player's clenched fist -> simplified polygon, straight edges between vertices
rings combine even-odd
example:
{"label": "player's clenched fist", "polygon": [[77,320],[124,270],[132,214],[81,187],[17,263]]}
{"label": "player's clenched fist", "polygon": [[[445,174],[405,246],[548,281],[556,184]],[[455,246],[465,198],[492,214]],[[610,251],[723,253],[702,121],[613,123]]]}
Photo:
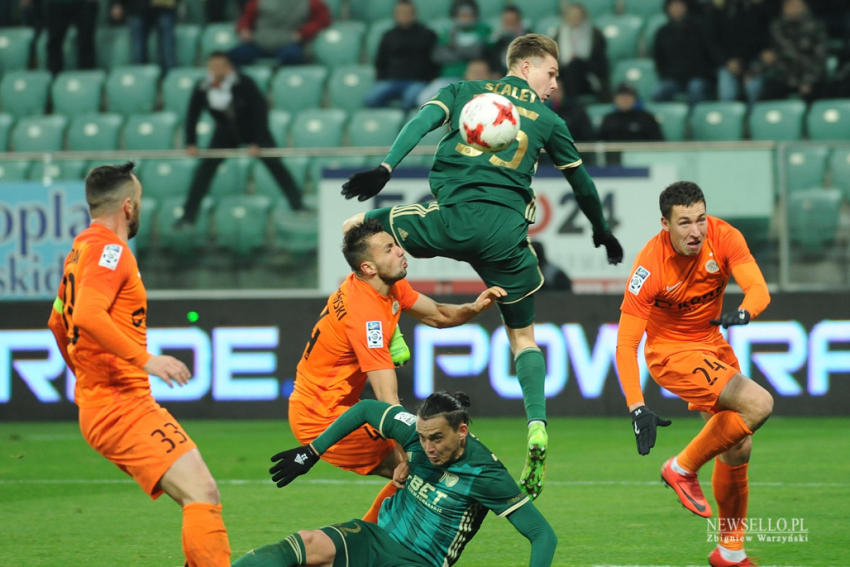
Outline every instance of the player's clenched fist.
{"label": "player's clenched fist", "polygon": [[152,355],[143,368],[147,373],[157,376],[167,383],[170,387],[174,388],[174,382],[181,386],[187,383],[191,377],[191,373],[185,364],[172,356],[166,355]]}
{"label": "player's clenched fist", "polygon": [[507,296],[507,292],[502,288],[498,286],[492,286],[480,294],[474,303],[473,307],[477,313],[485,310],[492,306],[497,299]]}
{"label": "player's clenched fist", "polygon": [[278,487],[283,487],[287,485],[297,477],[308,472],[310,468],[318,462],[319,456],[310,444],[295,448],[280,452],[271,457],[272,462],[276,463],[269,470],[272,476],[272,480],[276,483]]}

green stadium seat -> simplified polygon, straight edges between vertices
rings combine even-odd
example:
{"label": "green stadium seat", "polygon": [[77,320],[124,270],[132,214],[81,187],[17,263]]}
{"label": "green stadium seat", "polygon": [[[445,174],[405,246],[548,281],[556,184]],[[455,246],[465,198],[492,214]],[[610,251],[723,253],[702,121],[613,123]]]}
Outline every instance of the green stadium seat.
{"label": "green stadium seat", "polygon": [[824,180],[829,150],[828,146],[809,145],[789,146],[785,153],[785,162],[786,184],[789,192],[799,191],[822,186]]}
{"label": "green stadium seat", "polygon": [[[615,14],[614,5],[616,0],[584,0],[582,3],[585,7],[590,18],[594,20],[604,15]],[[554,12],[559,14],[559,10],[555,9]]]}
{"label": "green stadium seat", "polygon": [[541,17],[534,22],[533,29],[534,32],[550,36],[551,37],[556,37],[560,26],[562,22],[561,16],[555,13]]}
{"label": "green stadium seat", "polygon": [[4,152],[8,150],[10,135],[14,121],[14,117],[9,114],[4,113],[0,113],[0,152]]}
{"label": "green stadium seat", "polygon": [[822,256],[829,250],[829,246],[834,242],[839,224],[841,193],[838,189],[816,188],[790,194],[788,202],[788,226],[792,249],[799,251],[808,256]]}
{"label": "green stadium seat", "polygon": [[141,254],[145,254],[153,248],[153,237],[155,230],[155,222],[158,205],[158,201],[152,198],[145,196],[141,198],[141,219],[139,225],[138,231],[133,240],[135,244],[137,253]]}
{"label": "green stadium seat", "polygon": [[247,75],[254,81],[261,92],[264,93],[268,90],[270,81],[273,73],[273,68],[267,65],[257,64],[240,67],[241,72]]}
{"label": "green stadium seat", "polygon": [[215,122],[211,115],[207,112],[203,111],[196,126],[196,132],[197,144],[199,148],[208,148],[212,136],[215,128]]}
{"label": "green stadium seat", "polygon": [[271,97],[274,108],[295,112],[305,109],[320,107],[322,100],[322,95],[329,70],[323,65],[304,65],[300,66],[282,67],[273,77],[271,85]]}
{"label": "green stadium seat", "polygon": [[835,147],[832,151],[828,160],[830,177],[832,185],[841,189],[846,200],[850,202],[850,148],[844,147]]}
{"label": "green stadium seat", "polygon": [[155,221],[158,229],[158,241],[161,248],[179,257],[186,258],[194,256],[209,243],[210,221],[210,213],[213,207],[214,200],[210,197],[206,197],[202,200],[198,215],[195,223],[177,231],[172,228],[175,222],[182,217],[185,195],[181,195],[162,199],[155,217]]}
{"label": "green stadium seat", "polygon": [[108,111],[126,115],[131,114],[152,112],[156,102],[160,69],[158,65],[144,65],[128,66],[115,68],[108,75],[105,86],[106,94],[106,104]]}
{"label": "green stadium seat", "polygon": [[625,0],[623,3],[625,13],[637,15],[645,19],[658,14],[664,14],[663,7],[663,2],[658,0]]}
{"label": "green stadium seat", "polygon": [[432,19],[424,20],[427,26],[434,31],[438,38],[443,38],[449,33],[453,26],[453,20],[448,17],[440,17]]}
{"label": "green stadium seat", "polygon": [[317,187],[323,177],[323,170],[328,169],[344,169],[359,170],[370,164],[373,167],[379,163],[374,157],[359,155],[341,155],[343,156],[312,157],[309,166],[309,174],[312,181]]}
{"label": "green stadium seat", "polygon": [[369,22],[386,18],[392,18],[396,0],[363,0],[362,7],[358,6],[358,9],[363,11],[362,17],[357,18]]}
{"label": "green stadium seat", "polygon": [[372,21],[366,33],[365,42],[365,53],[367,61],[374,61],[381,41],[385,33],[395,25],[392,18],[384,18],[378,20]]}
{"label": "green stadium seat", "polygon": [[638,42],[643,24],[643,19],[639,16],[628,14],[622,15],[603,15],[595,19],[594,23],[600,30],[606,38],[608,59],[612,62],[621,59],[638,57]]}
{"label": "green stadium seat", "polygon": [[640,44],[642,54],[651,58],[656,33],[660,27],[667,23],[668,19],[667,15],[663,12],[647,17],[641,36]]}
{"label": "green stadium seat", "polygon": [[172,112],[166,111],[157,113],[141,114],[136,114],[129,116],[123,130],[123,140],[124,148],[128,150],[143,150],[170,149],[174,148],[175,133],[178,123],[177,115]]}
{"label": "green stadium seat", "polygon": [[[430,168],[433,163],[434,153],[415,154],[411,153],[406,156],[400,165],[403,167],[423,167]],[[442,125],[427,133],[417,145],[417,148],[432,147],[436,147],[444,136],[448,133],[448,126]],[[410,112],[407,118],[409,120],[418,112],[414,110]]]}
{"label": "green stadium seat", "polygon": [[199,160],[191,158],[175,158],[171,159],[146,160],[139,169],[139,177],[143,185],[144,194],[160,200],[172,197],[178,197],[185,198],[189,191]]}
{"label": "green stadium seat", "polygon": [[320,32],[312,42],[312,46],[315,58],[320,63],[333,66],[340,65],[354,64],[359,62],[365,31],[365,23],[357,21],[344,21],[335,23]]}
{"label": "green stadium seat", "polygon": [[647,110],[653,113],[661,128],[665,141],[681,141],[685,140],[687,131],[687,120],[689,109],[688,104],[681,102],[656,102],[646,106]]}
{"label": "green stadium seat", "polygon": [[[63,44],[63,64],[65,69],[75,69],[77,66],[77,50],[76,46],[77,30],[75,26],[68,29]],[[46,69],[47,61],[46,49],[47,39],[47,33],[40,33],[36,40],[36,63],[38,69]]]}
{"label": "green stadium seat", "polygon": [[[254,183],[254,193],[264,195],[272,200],[273,203],[286,200],[275,180],[265,166],[257,159],[252,167],[252,175]],[[308,173],[310,158],[305,156],[295,156],[282,159],[283,165],[286,167],[296,184],[303,193],[307,183]]]}
{"label": "green stadium seat", "polygon": [[348,111],[356,110],[363,107],[363,101],[375,83],[375,69],[373,65],[349,65],[335,68],[329,78],[327,89],[330,107],[341,108]]}
{"label": "green stadium seat", "polygon": [[[175,41],[176,39],[175,52],[176,66],[180,67],[185,66],[195,66],[198,62],[198,54],[201,32],[201,26],[191,23],[185,23],[176,25],[175,32]],[[160,62],[159,55],[159,43],[157,33],[153,31],[149,34],[148,41],[148,62]]]}
{"label": "green stadium seat", "polygon": [[162,94],[164,110],[175,112],[181,120],[185,117],[186,112],[192,92],[197,81],[206,76],[206,72],[203,68],[187,67],[179,67],[171,70],[169,72],[162,82]]}
{"label": "green stadium seat", "polygon": [[775,101],[761,101],[754,104],[748,117],[750,136],[753,140],[795,141],[802,138],[803,122],[806,106],[802,100],[777,100]]}
{"label": "green stadium seat", "polygon": [[28,173],[31,166],[31,162],[27,160],[0,160],[0,183],[5,182],[11,182],[28,181]]}
{"label": "green stadium seat", "polygon": [[0,28],[0,73],[5,73],[14,70],[23,70],[27,68],[29,60],[30,51],[30,47],[34,37],[34,30],[30,27],[11,27],[9,28]]}
{"label": "green stadium seat", "polygon": [[830,99],[828,100],[819,100],[812,103],[807,116],[807,125],[809,138],[817,140],[839,139],[843,140],[850,139],[850,99]]}
{"label": "green stadium seat", "polygon": [[104,69],[113,69],[117,67],[131,65],[130,44],[130,37],[129,28],[125,26],[110,27],[108,26],[101,26],[96,29],[96,63],[99,68]]}
{"label": "green stadium seat", "polygon": [[450,18],[450,11],[452,0],[414,0],[418,20],[429,25],[434,19]]}
{"label": "green stadium seat", "polygon": [[200,56],[202,61],[206,59],[209,54],[214,51],[228,51],[237,45],[239,41],[236,35],[235,27],[233,23],[214,23],[206,26],[201,34],[200,45]]}
{"label": "green stadium seat", "polygon": [[67,146],[70,151],[113,151],[118,149],[119,135],[124,118],[118,114],[111,113],[109,114],[85,114],[72,117],[67,133]]}
{"label": "green stadium seat", "polygon": [[271,204],[271,200],[263,195],[230,195],[221,198],[217,201],[213,215],[217,245],[243,260],[248,260],[255,256],[251,253],[266,246],[268,221]]}
{"label": "green stadium seat", "polygon": [[70,160],[52,160],[48,165],[42,160],[34,161],[29,173],[29,179],[33,181],[79,181],[84,178],[86,162],[83,160],[74,159]]}
{"label": "green stadium seat", "polygon": [[[531,2],[519,3],[518,6],[520,7],[524,19],[530,21],[535,21],[546,16],[560,13],[560,2],[557,0],[536,0]],[[512,4],[512,0],[505,0],[505,5]],[[482,10],[481,14],[486,17],[488,13]],[[443,13],[448,15],[448,10]]]}
{"label": "green stadium seat", "polygon": [[294,147],[336,147],[342,145],[343,126],[347,119],[347,113],[340,109],[308,109],[298,113],[291,129]]}
{"label": "green stadium seat", "polygon": [[323,0],[323,2],[328,8],[331,14],[333,20],[339,19],[342,15],[342,6],[343,0]]}
{"label": "green stadium seat", "polygon": [[746,106],[743,102],[732,101],[728,102],[705,102],[694,105],[690,119],[692,139],[700,141],[741,140],[743,135],[744,115],[746,111]]}
{"label": "green stadium seat", "polygon": [[45,113],[50,83],[52,78],[49,72],[40,70],[32,71],[12,71],[5,73],[0,81],[0,107],[3,111],[16,116],[33,115],[40,115]]}
{"label": "green stadium seat", "polygon": [[755,254],[766,250],[770,244],[769,230],[771,220],[769,216],[723,216],[725,220],[741,231],[744,236],[751,251]]}
{"label": "green stadium seat", "polygon": [[182,4],[184,5],[185,9],[182,19],[191,24],[202,25],[206,19],[206,11],[205,13],[206,0],[183,0]]}
{"label": "green stadium seat", "polygon": [[404,113],[400,109],[363,109],[353,112],[347,128],[348,145],[362,147],[366,146],[381,147],[387,147],[391,146],[404,121]]}
{"label": "green stadium seat", "polygon": [[54,112],[72,116],[87,113],[96,113],[100,109],[102,94],[102,90],[106,75],[103,70],[91,70],[87,71],[64,71],[58,74],[51,87],[51,93]]}
{"label": "green stadium seat", "polygon": [[653,60],[649,58],[633,58],[617,61],[614,65],[611,80],[613,89],[622,82],[626,82],[632,85],[636,88],[641,99],[645,101],[650,100],[652,93],[658,82],[658,78]]}
{"label": "green stadium seat", "polygon": [[284,202],[280,202],[271,210],[271,225],[275,249],[284,250],[299,258],[306,258],[315,254],[318,249],[318,220],[315,216],[296,213],[292,212]]}
{"label": "green stadium seat", "polygon": [[15,125],[12,132],[11,144],[14,151],[23,152],[31,151],[38,152],[48,152],[59,151],[63,148],[64,136],[68,123],[67,117],[57,114],[46,116],[30,116],[20,118]]}
{"label": "green stadium seat", "polygon": [[606,115],[614,110],[614,107],[609,103],[594,103],[586,106],[585,109],[595,130],[599,129],[605,116]]}
{"label": "green stadium seat", "polygon": [[250,170],[253,165],[253,160],[246,157],[232,157],[224,160],[219,166],[210,187],[209,195],[218,198],[229,195],[240,194],[245,194]]}
{"label": "green stadium seat", "polygon": [[269,128],[278,147],[283,147],[288,145],[289,128],[292,121],[292,116],[290,112],[274,109],[269,112]]}

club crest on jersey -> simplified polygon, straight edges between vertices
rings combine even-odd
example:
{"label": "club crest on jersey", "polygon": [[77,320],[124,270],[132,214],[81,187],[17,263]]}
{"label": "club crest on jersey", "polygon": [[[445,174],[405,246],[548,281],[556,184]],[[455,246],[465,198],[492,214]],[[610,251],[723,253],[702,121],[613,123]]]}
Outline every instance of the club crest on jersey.
{"label": "club crest on jersey", "polygon": [[711,259],[706,262],[705,267],[706,271],[710,273],[715,273],[719,271],[720,269],[718,263],[713,259]]}
{"label": "club crest on jersey", "polygon": [[400,305],[398,301],[394,300],[392,303],[392,314],[394,315],[398,313],[400,309]]}
{"label": "club crest on jersey", "polygon": [[114,271],[117,268],[123,249],[122,245],[117,244],[108,244],[104,246],[98,265]]}
{"label": "club crest on jersey", "polygon": [[384,344],[381,321],[368,321],[366,324],[366,328],[367,344],[368,348],[382,348]]}
{"label": "club crest on jersey", "polygon": [[459,477],[451,473],[445,472],[440,479],[439,482],[450,488],[456,485],[459,481]]}
{"label": "club crest on jersey", "polygon": [[643,285],[650,275],[650,272],[642,266],[638,266],[631,278],[628,286],[628,290],[635,295],[638,295]]}

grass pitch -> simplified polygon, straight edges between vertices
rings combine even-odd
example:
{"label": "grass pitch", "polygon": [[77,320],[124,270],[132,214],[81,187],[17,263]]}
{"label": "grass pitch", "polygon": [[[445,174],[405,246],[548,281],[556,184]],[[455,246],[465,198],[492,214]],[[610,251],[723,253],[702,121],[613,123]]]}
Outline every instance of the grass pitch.
{"label": "grass pitch", "polygon": [[[75,423],[0,423],[0,567],[182,566],[179,508],[166,496],[152,503],[130,479],[84,444]],[[638,457],[628,415],[620,419],[551,419],[547,482],[537,504],[559,535],[556,566],[633,565],[705,565],[713,545],[708,522],[685,511],[659,479],[659,467],[697,432],[701,422],[694,418],[677,418],[671,427],[659,430],[658,444],[648,457]],[[752,533],[747,552],[763,565],[790,566],[848,565],[850,511],[850,418],[796,418],[772,417],[754,437],[749,516],[760,521],[763,539]],[[185,421],[181,422],[198,444],[219,485],[234,559],[256,546],[276,541],[297,529],[314,528],[363,515],[384,479],[357,476],[322,463],[285,489],[277,489],[268,479],[269,455],[296,445],[285,421]],[[527,566],[529,544],[508,522],[490,515],[457,564],[464,567]],[[480,419],[473,420],[471,428],[503,461],[516,478],[524,457],[524,419]],[[781,543],[782,529],[794,528],[801,541]],[[709,463],[700,474],[706,495],[711,499]]]}

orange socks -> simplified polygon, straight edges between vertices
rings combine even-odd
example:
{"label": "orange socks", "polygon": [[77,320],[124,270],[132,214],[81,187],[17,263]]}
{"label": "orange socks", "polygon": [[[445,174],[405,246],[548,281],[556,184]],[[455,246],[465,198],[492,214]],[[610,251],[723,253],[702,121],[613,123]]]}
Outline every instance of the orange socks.
{"label": "orange socks", "polygon": [[749,488],[748,487],[748,463],[735,466],[731,466],[716,459],[712,480],[714,496],[718,506],[719,526],[719,544],[730,550],[743,550],[745,533],[744,524],[747,512]]}
{"label": "orange socks", "polygon": [[390,480],[380,491],[367,512],[362,518],[362,520],[373,523],[377,523],[379,510],[384,500],[392,496],[398,490]]}
{"label": "orange socks", "polygon": [[700,432],[684,449],[676,458],[676,462],[683,468],[695,474],[706,462],[727,450],[752,433],[738,413],[730,410],[725,410],[717,413],[708,420]]}
{"label": "orange socks", "polygon": [[188,567],[230,567],[230,548],[226,529],[221,516],[221,505],[197,502],[183,506],[183,518],[182,537],[184,553],[188,561]]}

